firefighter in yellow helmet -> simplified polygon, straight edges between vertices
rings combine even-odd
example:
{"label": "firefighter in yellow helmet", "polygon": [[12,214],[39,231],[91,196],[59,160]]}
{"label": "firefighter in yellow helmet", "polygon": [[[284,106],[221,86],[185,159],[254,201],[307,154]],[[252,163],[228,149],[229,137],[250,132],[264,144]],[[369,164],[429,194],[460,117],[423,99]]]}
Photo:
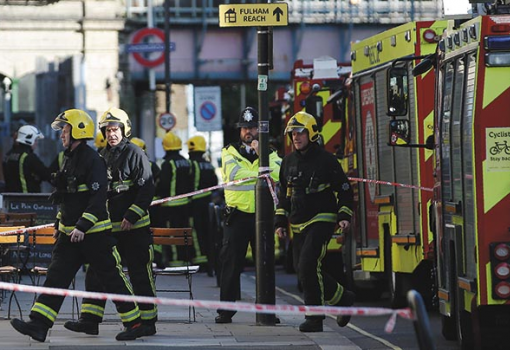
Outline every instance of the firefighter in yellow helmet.
{"label": "firefighter in yellow helmet", "polygon": [[[108,235],[112,226],[106,206],[107,196],[107,181],[105,164],[97,152],[88,146],[86,141],[94,136],[94,123],[88,114],[82,110],[70,109],[57,116],[52,124],[52,129],[61,130],[61,141],[65,149],[65,157],[63,167],[57,174],[55,181],[57,194],[54,198],[60,206],[55,227],[58,228],[58,237],[55,244],[44,287],[67,289],[83,263],[89,263],[91,268],[96,269],[98,278],[108,293],[132,295],[131,287],[128,283],[117,258],[117,251]],[[63,296],[40,294],[32,307],[29,321],[14,319],[10,322],[16,330],[41,342],[45,341],[48,331],[53,325],[64,300]],[[115,302],[117,310],[126,329],[116,336],[118,341],[133,340],[145,334],[138,305],[132,302]],[[88,334],[97,334],[97,329],[90,328]]]}
{"label": "firefighter in yellow helmet", "polygon": [[[160,198],[172,197],[178,195],[188,193],[193,191],[192,171],[190,162],[179,153],[182,148],[182,141],[176,134],[170,131],[165,136],[162,141],[163,148],[166,152],[161,164],[161,172],[156,187],[156,195]],[[189,209],[190,197],[168,201],[161,204],[160,217],[165,219],[161,227],[189,227],[190,223],[190,213]],[[177,265],[182,265],[183,261],[191,259],[191,256],[186,256],[185,251],[182,247],[173,247],[164,251],[163,263],[170,266]]]}
{"label": "firefighter in yellow helmet", "polygon": [[[115,240],[118,251],[123,262],[127,267],[134,294],[141,296],[155,297],[155,291],[152,270],[153,249],[150,228],[150,219],[148,211],[154,195],[154,185],[149,161],[147,155],[137,146],[131,143],[128,138],[131,134],[131,123],[126,112],[117,108],[110,108],[100,117],[99,126],[101,132],[108,142],[106,146],[100,153],[106,162],[108,181],[108,209],[112,224],[112,236]],[[63,325],[67,329],[88,334],[97,334],[99,325],[102,321],[105,309],[105,300],[84,298],[82,302],[80,319],[76,321],[68,321]],[[142,302],[139,306],[143,327],[140,335],[152,335],[156,334],[157,309],[156,304]],[[86,273],[85,286],[88,291],[102,292],[103,288],[98,278],[99,271],[91,265]]]}
{"label": "firefighter in yellow helmet", "polygon": [[[226,203],[225,224],[223,231],[223,243],[220,254],[221,267],[220,280],[220,301],[234,301],[240,299],[240,276],[244,266],[248,244],[255,248],[255,185],[256,181],[252,180],[241,184],[225,188],[225,199]],[[258,138],[258,113],[253,107],[247,107],[241,112],[237,126],[239,130],[240,140],[223,148],[221,153],[222,165],[222,176],[224,183],[248,177],[257,177],[259,173]],[[270,174],[274,181],[278,181],[278,175],[281,160],[273,150],[269,156],[269,165],[272,171]],[[215,319],[215,323],[231,323],[235,311],[218,309],[218,315]]]}
{"label": "firefighter in yellow helmet", "polygon": [[[209,276],[213,276],[212,266],[207,262],[211,261],[210,256],[213,248],[209,249],[213,241],[212,232],[209,232],[211,226],[209,220],[209,203],[211,202],[212,192],[208,191],[193,196],[191,202],[191,210],[193,223],[194,233],[196,233],[198,244],[195,244],[195,250],[196,254],[193,263],[198,264],[205,267]],[[189,155],[189,159],[191,163],[193,175],[194,191],[216,186],[219,182],[215,172],[215,169],[209,160],[205,158],[206,146],[206,142],[203,136],[197,135],[188,139],[187,143]]]}
{"label": "firefighter in yellow helmet", "polygon": [[[304,303],[309,306],[324,305],[352,306],[356,295],[341,285],[321,268],[321,262],[336,225],[345,232],[349,229],[353,205],[353,192],[348,180],[335,156],[325,150],[318,144],[319,136],[317,122],[313,116],[305,112],[298,112],[288,122],[285,133],[291,140],[295,151],[284,157],[280,171],[280,182],[279,201],[275,214],[275,229],[278,237],[286,237],[289,223],[293,234],[293,253],[296,271],[304,291]],[[299,328],[300,332],[322,332],[324,315],[307,316]],[[344,327],[349,322],[350,316],[337,316],[338,326]]]}

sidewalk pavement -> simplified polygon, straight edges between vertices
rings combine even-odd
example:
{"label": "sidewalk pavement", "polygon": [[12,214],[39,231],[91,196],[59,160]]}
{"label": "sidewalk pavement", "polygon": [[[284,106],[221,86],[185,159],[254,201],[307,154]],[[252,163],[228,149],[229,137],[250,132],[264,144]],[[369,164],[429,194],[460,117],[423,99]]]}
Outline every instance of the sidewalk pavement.
{"label": "sidewalk pavement", "polygon": [[[215,324],[216,310],[196,308],[196,322],[188,323],[188,307],[160,305],[156,335],[127,342],[116,341],[115,336],[123,328],[112,302],[107,303],[105,319],[100,326],[100,334],[96,336],[74,333],[65,329],[63,325],[65,321],[72,319],[72,298],[66,298],[58,317],[55,326],[51,329],[45,342],[41,343],[21,334],[14,330],[7,319],[8,297],[1,303],[0,320],[0,349],[50,349],[54,350],[71,349],[113,350],[127,347],[156,350],[165,349],[185,349],[189,348],[216,349],[222,348],[259,350],[266,349],[289,349],[297,350],[320,349],[330,350],[335,349],[352,350],[361,349],[324,323],[324,333],[301,333],[297,328],[304,318],[300,315],[279,315],[281,323],[275,326],[256,326],[256,315],[252,313],[239,312],[235,315],[231,324]],[[195,300],[219,300],[219,289],[216,285],[216,279],[208,276],[204,272],[193,275],[193,290]],[[255,302],[255,282],[253,278],[242,274],[242,302]],[[29,311],[33,301],[33,294],[16,292],[21,304],[23,319],[27,320]],[[158,288],[173,287],[185,282],[185,276],[173,276],[171,277],[159,277],[157,281]],[[76,279],[76,290],[84,290],[84,273],[80,271]],[[157,297],[178,298],[187,298],[186,293],[160,293]],[[19,317],[19,311],[13,301],[11,317]],[[281,305],[289,304],[277,293],[276,304]],[[23,276],[23,283],[30,283],[29,276]]]}

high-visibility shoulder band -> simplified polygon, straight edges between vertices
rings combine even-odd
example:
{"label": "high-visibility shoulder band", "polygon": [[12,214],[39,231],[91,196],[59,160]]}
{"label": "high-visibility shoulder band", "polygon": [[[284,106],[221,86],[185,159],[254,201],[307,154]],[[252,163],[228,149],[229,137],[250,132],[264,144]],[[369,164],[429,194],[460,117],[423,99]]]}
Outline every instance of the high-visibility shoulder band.
{"label": "high-visibility shoulder band", "polygon": [[138,306],[135,307],[135,308],[125,313],[119,313],[121,320],[123,323],[127,323],[132,321],[140,317],[140,311]]}
{"label": "high-visibility shoulder band", "polygon": [[146,214],[146,211],[141,208],[135,204],[132,204],[129,208],[129,209],[137,214],[141,217],[145,214]]}
{"label": "high-visibility shoulder band", "polygon": [[344,213],[350,216],[354,215],[353,214],[353,211],[349,208],[345,206],[342,206],[338,212],[339,213]]}
{"label": "high-visibility shoulder band", "polygon": [[28,193],[27,182],[26,184],[26,179],[23,168],[24,168],[24,163],[27,156],[27,153],[23,153],[19,161],[19,174],[22,190],[23,193]]}
{"label": "high-visibility shoulder band", "polygon": [[206,197],[210,195],[211,195],[212,192],[210,191],[206,191],[208,192],[205,192],[192,196],[192,199],[198,199]]}
{"label": "high-visibility shoulder band", "polygon": [[85,184],[82,184],[78,185],[77,191],[80,192],[85,192],[89,190],[87,185]]}
{"label": "high-visibility shoulder band", "polygon": [[[95,223],[94,226],[85,232],[87,234],[95,233],[110,229],[112,228],[112,224],[110,220],[103,220],[105,221],[100,221]],[[74,226],[64,226],[60,221],[59,224],[58,230],[61,232],[65,233],[66,235],[70,235],[71,233],[75,228]]]}
{"label": "high-visibility shoulder band", "polygon": [[336,214],[332,213],[319,213],[307,222],[299,224],[291,224],[291,230],[296,233],[298,233],[305,229],[308,226],[316,222],[336,222]]}
{"label": "high-visibility shoulder band", "polygon": [[98,218],[92,214],[88,213],[86,213],[86,212],[82,214],[82,217],[95,224],[98,220]]}
{"label": "high-visibility shoulder band", "polygon": [[57,312],[49,307],[41,303],[37,302],[33,305],[33,306],[31,310],[32,312],[36,312],[42,315],[48,319],[53,323],[55,322],[57,316]]}
{"label": "high-visibility shoulder band", "polygon": [[81,307],[81,313],[87,313],[103,318],[105,309],[103,307],[93,304],[83,303]]}
{"label": "high-visibility shoulder band", "polygon": [[167,202],[162,203],[161,206],[165,207],[169,207],[180,206],[188,204],[190,202],[190,198],[188,197],[184,197],[186,198],[181,198],[172,200]]}
{"label": "high-visibility shoulder band", "polygon": [[[136,222],[132,227],[132,229],[136,229],[148,226],[150,225],[150,219],[149,215],[145,215]],[[118,232],[122,231],[121,228],[121,222],[113,222],[112,225],[112,232]]]}
{"label": "high-visibility shoulder band", "polygon": [[238,185],[234,186],[231,186],[227,188],[225,188],[225,191],[253,191],[255,187],[255,185]]}
{"label": "high-visibility shoulder band", "polygon": [[[330,184],[320,184],[316,190],[315,188],[313,193],[321,192],[330,187]],[[305,191],[307,194],[312,193],[310,189],[311,188],[306,188],[306,191]]]}
{"label": "high-visibility shoulder band", "polygon": [[283,215],[287,217],[288,216],[288,212],[285,209],[281,208],[277,208],[275,211],[275,215]]}

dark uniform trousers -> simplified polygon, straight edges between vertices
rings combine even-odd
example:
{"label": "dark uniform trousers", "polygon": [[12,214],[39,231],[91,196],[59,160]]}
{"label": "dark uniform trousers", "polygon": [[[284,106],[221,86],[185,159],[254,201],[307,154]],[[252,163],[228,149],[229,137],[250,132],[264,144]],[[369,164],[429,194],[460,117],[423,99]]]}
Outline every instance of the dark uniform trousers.
{"label": "dark uniform trousers", "polygon": [[[235,301],[241,299],[241,287],[240,276],[244,269],[245,261],[248,245],[250,242],[252,248],[253,256],[255,256],[255,214],[246,213],[236,210],[230,216],[225,218],[225,224],[223,232],[223,241],[220,253],[221,268],[220,281],[220,301]],[[218,313],[233,316],[236,311],[218,310]]]}
{"label": "dark uniform trousers", "polygon": [[[336,304],[337,300],[333,300],[343,292],[343,287],[331,276],[322,269],[322,261],[326,253],[328,244],[334,231],[335,223],[323,222],[319,221],[311,224],[300,232],[293,235],[293,248],[294,266],[297,267],[298,277],[303,287],[305,305],[323,305],[327,304],[331,305]],[[317,317],[325,318],[322,315]]]}
{"label": "dark uniform trousers", "polygon": [[[116,245],[119,253],[122,258],[122,264],[127,267],[131,284],[135,295],[142,296],[155,297],[156,293],[154,280],[152,272],[153,250],[152,239],[149,227],[142,227],[142,228],[126,231],[116,232],[112,234],[116,241]],[[84,298],[82,303],[81,312],[81,318],[97,323],[101,322],[104,315],[106,300],[101,300]],[[101,271],[95,266],[90,265],[86,274],[85,285],[87,290],[96,291],[103,291],[105,288],[100,278]],[[146,323],[155,323],[157,320],[157,306],[154,304],[139,303],[139,307],[142,319]]]}
{"label": "dark uniform trousers", "polygon": [[[162,220],[162,227],[175,228],[185,228],[190,227],[190,204],[182,204],[184,205],[172,206],[162,206],[159,210]],[[168,266],[181,266],[186,261],[191,262],[194,256],[192,250],[184,246],[164,246],[163,256],[164,264]]]}
{"label": "dark uniform trousers", "polygon": [[[86,234],[83,242],[71,242],[69,236],[61,232],[52,252],[52,258],[43,287],[68,289],[77,272],[85,262],[91,267],[97,271],[97,278],[104,287],[105,291],[109,293],[131,295],[131,286],[121,269],[119,255],[114,245],[114,241],[104,232]],[[31,310],[30,318],[42,321],[47,327],[52,327],[64,300],[63,296],[48,295],[42,294],[37,299]],[[140,312],[136,303],[130,302],[114,302],[123,323],[127,327],[140,322]]]}
{"label": "dark uniform trousers", "polygon": [[213,244],[210,235],[209,208],[209,204],[211,201],[211,195],[201,198],[193,199],[191,203],[191,209],[193,221],[193,226],[196,232],[198,246],[195,242],[195,259],[192,261],[197,264],[204,264],[208,262],[209,258],[209,246]]}

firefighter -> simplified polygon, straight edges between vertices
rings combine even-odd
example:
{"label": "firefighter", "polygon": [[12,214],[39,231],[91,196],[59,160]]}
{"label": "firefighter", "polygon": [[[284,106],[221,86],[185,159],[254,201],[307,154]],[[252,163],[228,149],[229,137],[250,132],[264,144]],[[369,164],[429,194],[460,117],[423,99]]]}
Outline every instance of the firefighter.
{"label": "firefighter", "polygon": [[[108,190],[108,208],[112,224],[112,236],[116,243],[123,264],[127,267],[130,279],[135,295],[155,297],[155,286],[152,272],[153,250],[148,209],[154,195],[154,187],[148,157],[139,147],[131,143],[128,138],[131,134],[131,123],[125,111],[117,108],[109,108],[102,116],[99,123],[100,129],[107,141],[107,145],[100,153],[106,162],[109,183]],[[78,321],[68,321],[64,325],[67,329],[88,334],[98,334],[98,324],[102,322],[106,300],[101,300],[84,298],[81,307],[81,315]],[[156,334],[157,308],[155,304],[144,303],[139,305],[142,321],[145,327],[145,335],[152,335]],[[98,278],[100,272],[95,266],[90,266],[86,273],[85,286],[88,291],[103,291],[102,286]]]}
{"label": "firefighter", "polygon": [[[86,140],[93,138],[94,124],[89,115],[82,110],[70,109],[57,116],[51,125],[54,130],[61,130],[61,140],[66,152],[63,165],[53,180],[56,190],[52,196],[54,203],[59,204],[60,208],[55,226],[57,240],[55,244],[44,287],[60,288],[67,289],[81,266],[85,263],[98,270],[97,276],[107,292],[118,294],[132,295],[131,288],[119,264],[118,252],[111,238],[108,234],[112,227],[106,206],[107,194],[107,185],[106,168],[104,162],[98,154],[86,144]],[[10,322],[16,330],[41,342],[45,341],[48,331],[53,325],[64,300],[63,296],[40,294],[30,311],[30,320],[26,322],[18,319],[14,319]],[[126,329],[115,336],[118,341],[133,340],[145,334],[145,328],[141,322],[141,316],[138,304],[131,302],[114,302]]]}
{"label": "firefighter", "polygon": [[[158,198],[165,198],[188,193],[193,191],[192,171],[190,162],[179,153],[182,148],[182,141],[177,135],[172,132],[167,132],[162,142],[163,147],[166,153],[162,161],[160,175],[156,187],[156,194]],[[160,223],[161,227],[190,227],[190,214],[189,210],[190,198],[186,197],[180,199],[168,201],[162,204],[159,210],[162,221]],[[190,262],[193,257],[185,247],[168,247],[164,252],[164,264],[170,266],[178,266],[182,265],[184,261]]]}
{"label": "firefighter", "polygon": [[[209,276],[212,276],[212,266],[208,265],[209,246],[212,245],[211,232],[209,232],[210,225],[209,218],[209,203],[211,202],[212,194],[211,190],[194,196],[191,198],[191,208],[194,231],[196,233],[198,244],[195,244],[195,250],[196,254],[193,263],[205,266]],[[189,154],[189,159],[192,166],[194,185],[194,190],[199,190],[215,186],[219,183],[215,171],[215,169],[209,160],[205,159],[204,155],[206,151],[206,139],[202,136],[198,135],[189,139],[187,143]]]}
{"label": "firefighter", "polygon": [[[303,289],[305,305],[326,305],[351,306],[354,302],[355,294],[341,285],[321,268],[321,262],[326,252],[327,246],[334,232],[336,223],[344,232],[348,230],[352,213],[353,199],[353,192],[348,180],[335,156],[325,150],[317,143],[319,136],[317,122],[313,116],[305,112],[298,112],[289,121],[285,130],[294,147],[294,151],[284,158],[280,171],[280,181],[279,202],[275,214],[275,233],[281,238],[286,236],[289,223],[293,234],[293,254],[298,257],[297,273]],[[322,332],[324,315],[307,315],[304,322],[298,327],[301,332]],[[337,324],[343,328],[349,321],[351,316],[337,316]]]}
{"label": "firefighter", "polygon": [[[143,139],[136,137],[132,137],[130,141],[134,144],[141,148],[144,152],[146,155],[147,153],[147,149],[145,141]],[[160,169],[156,162],[152,161],[149,158],[149,161],[151,165],[151,168],[153,180],[155,183],[158,177],[159,177]]]}
{"label": "firefighter", "polygon": [[[224,188],[226,205],[222,247],[220,253],[221,272],[220,277],[220,301],[232,301],[240,300],[240,276],[244,267],[249,242],[253,251],[255,247],[255,180],[241,184]],[[259,169],[258,140],[258,113],[253,107],[246,107],[242,112],[237,126],[240,134],[240,141],[230,144],[223,148],[221,153],[222,167],[222,176],[224,183],[248,177],[257,177]],[[272,171],[270,176],[277,182],[281,160],[273,150],[269,156],[269,165]],[[218,315],[215,319],[215,323],[231,323],[235,311],[217,309]]]}
{"label": "firefighter", "polygon": [[40,131],[35,126],[29,125],[24,125],[19,128],[17,135],[16,142],[12,148],[7,154],[3,166],[5,185],[5,192],[28,193],[41,193],[41,181],[50,181],[51,176],[50,171],[43,163],[40,159],[34,152],[38,139],[43,139],[44,137]]}

